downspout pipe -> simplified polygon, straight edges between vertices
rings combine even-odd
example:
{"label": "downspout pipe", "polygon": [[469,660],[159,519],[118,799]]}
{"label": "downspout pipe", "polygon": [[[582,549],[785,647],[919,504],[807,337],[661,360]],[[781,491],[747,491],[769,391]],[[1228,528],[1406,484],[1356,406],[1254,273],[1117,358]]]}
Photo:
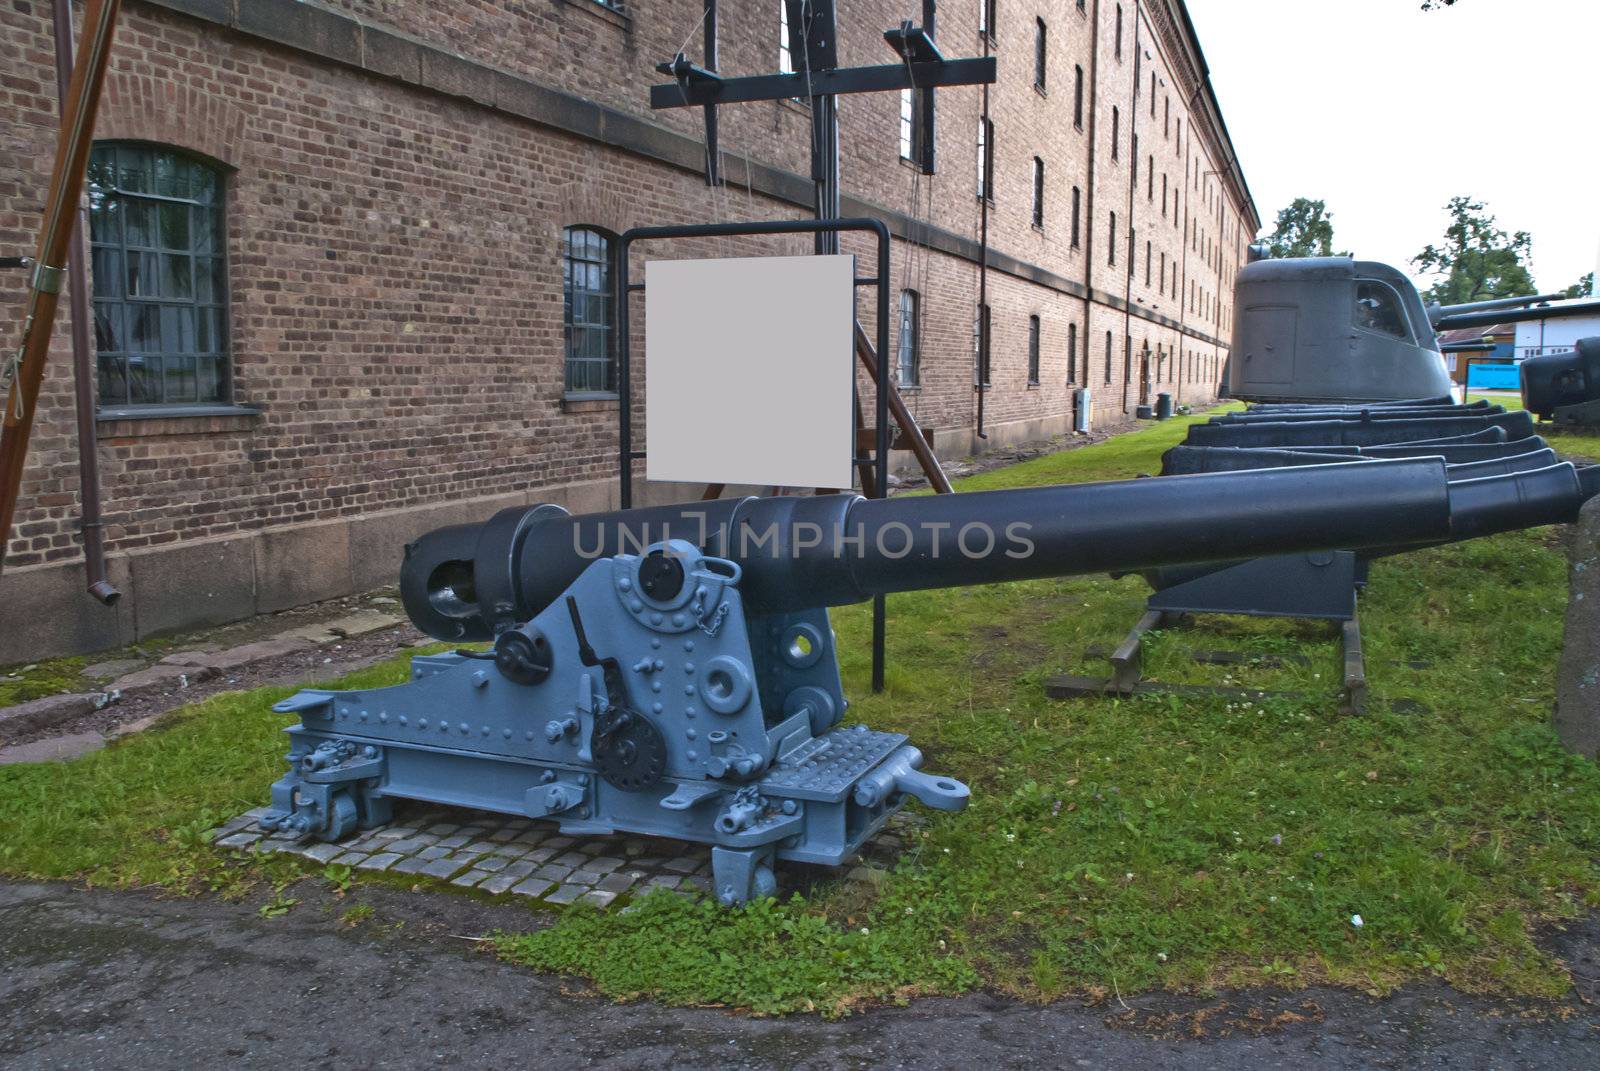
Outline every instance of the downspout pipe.
{"label": "downspout pipe", "polygon": [[[80,521],[88,593],[108,607],[120,600],[121,593],[108,579],[105,557],[98,463],[90,309],[87,274],[87,212],[80,202],[67,265],[72,358],[80,482]],[[73,62],[72,0],[52,0],[58,91],[61,107],[65,109]]]}
{"label": "downspout pipe", "polygon": [[1083,238],[1085,295],[1083,301],[1083,389],[1094,390],[1090,355],[1093,351],[1093,281],[1095,265],[1094,238],[1098,224],[1096,210],[1096,163],[1098,148],[1097,120],[1098,112],[1098,65],[1101,19],[1100,0],[1094,0],[1090,39],[1094,44],[1089,56],[1088,146]]}
{"label": "downspout pipe", "polygon": [[[1127,171],[1129,178],[1125,225],[1129,237],[1126,253],[1128,259],[1127,274],[1124,280],[1124,358],[1121,408],[1124,416],[1130,411],[1128,401],[1132,373],[1132,298],[1133,274],[1136,269],[1135,247],[1136,235],[1134,220],[1138,167],[1137,132],[1139,124],[1141,77],[1143,73],[1140,30],[1142,22],[1140,0],[1134,0],[1132,37],[1135,62],[1129,120],[1129,157]],[[1120,242],[1119,236],[1113,236],[1112,242]]]}
{"label": "downspout pipe", "polygon": [[[986,314],[988,298],[987,285],[989,243],[989,205],[993,195],[989,177],[995,170],[992,163],[995,152],[994,139],[989,128],[990,85],[985,83],[982,87],[980,126],[983,138],[984,157],[980,162],[979,180],[982,186],[980,194],[980,244],[977,331],[976,438],[986,441],[988,437],[985,427],[985,404],[990,378],[990,347],[993,318]],[[982,34],[984,59],[988,57],[990,40],[995,27],[986,25]]]}

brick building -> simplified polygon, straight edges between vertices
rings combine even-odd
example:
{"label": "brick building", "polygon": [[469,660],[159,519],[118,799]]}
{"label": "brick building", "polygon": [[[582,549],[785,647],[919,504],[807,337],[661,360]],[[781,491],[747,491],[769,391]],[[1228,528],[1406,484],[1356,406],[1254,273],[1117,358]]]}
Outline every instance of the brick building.
{"label": "brick building", "polygon": [[[682,47],[698,57],[702,0],[127,0],[97,134],[91,192],[99,447],[111,578],[125,597],[109,610],[84,595],[69,350],[64,323],[51,359],[7,573],[0,581],[0,663],[121,643],[153,633],[272,610],[393,582],[403,542],[424,530],[522,502],[555,501],[581,511],[615,502],[611,237],[633,225],[808,216],[807,111],[791,101],[722,108],[723,187],[703,184],[700,110],[649,111],[653,66]],[[1259,224],[1181,0],[939,0],[936,37],[948,56],[996,54],[1000,72],[984,127],[978,87],[938,91],[934,175],[919,174],[909,106],[892,93],[840,98],[845,213],[882,217],[895,235],[896,367],[911,407],[946,456],[1068,429],[1074,390],[1090,388],[1096,423],[1125,420],[1144,395],[1170,390],[1181,402],[1213,398],[1226,354],[1233,277]],[[4,0],[0,31],[0,250],[30,252],[57,129],[50,0]],[[723,74],[764,73],[783,63],[780,0],[723,1],[719,15]],[[839,0],[841,63],[892,63],[881,31],[921,12],[914,0]],[[976,439],[977,295],[984,212],[988,234],[989,384],[983,392],[987,441]],[[654,256],[805,252],[805,242],[760,239],[677,245]],[[21,272],[0,275],[0,308],[21,308]],[[647,500],[686,495],[690,488],[645,486]]]}

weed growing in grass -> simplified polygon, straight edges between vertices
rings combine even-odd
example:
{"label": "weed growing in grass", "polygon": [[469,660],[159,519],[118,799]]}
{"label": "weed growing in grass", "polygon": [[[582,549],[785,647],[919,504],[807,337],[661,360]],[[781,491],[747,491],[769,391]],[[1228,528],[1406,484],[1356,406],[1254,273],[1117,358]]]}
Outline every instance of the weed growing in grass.
{"label": "weed growing in grass", "polygon": [[344,864],[330,864],[322,869],[322,878],[331,885],[336,895],[341,897],[345,895],[354,887],[356,880],[353,868]]}
{"label": "weed growing in grass", "polygon": [[287,914],[299,901],[295,898],[280,895],[258,908],[259,917],[270,919],[280,917]]}
{"label": "weed growing in grass", "polygon": [[366,904],[357,904],[349,907],[340,914],[340,921],[344,926],[352,928],[371,918],[374,913],[373,906]]}

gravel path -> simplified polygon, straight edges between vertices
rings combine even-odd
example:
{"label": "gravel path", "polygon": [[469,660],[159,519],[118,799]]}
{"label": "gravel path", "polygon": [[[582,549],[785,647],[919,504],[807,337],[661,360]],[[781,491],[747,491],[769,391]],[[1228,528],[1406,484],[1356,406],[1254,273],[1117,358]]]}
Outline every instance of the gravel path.
{"label": "gravel path", "polygon": [[371,919],[349,928],[337,920],[348,905],[304,884],[293,891],[304,900],[285,917],[262,919],[255,903],[231,905],[213,899],[175,900],[49,885],[0,883],[0,1064],[10,1069],[377,1067],[704,1068],[1152,1068],[1189,1069],[1322,1068],[1600,1068],[1600,922],[1592,921],[1559,934],[1557,948],[1579,975],[1579,991],[1562,1003],[1522,1006],[1458,994],[1438,985],[1421,985],[1380,1001],[1337,990],[1223,993],[1206,1000],[1147,995],[1104,1007],[1063,1001],[1042,1008],[982,994],[867,1012],[833,1024],[810,1017],[755,1019],[720,1010],[613,1004],[584,994],[581,986],[502,964],[468,938],[501,926],[526,928],[540,916],[459,896],[419,895],[380,886],[357,887],[351,899],[373,907]]}

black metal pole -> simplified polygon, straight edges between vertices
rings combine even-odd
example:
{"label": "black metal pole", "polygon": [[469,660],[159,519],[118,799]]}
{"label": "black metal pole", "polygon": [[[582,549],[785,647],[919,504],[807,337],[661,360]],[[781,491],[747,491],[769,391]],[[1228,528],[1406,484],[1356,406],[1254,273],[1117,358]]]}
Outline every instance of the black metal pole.
{"label": "black metal pole", "polygon": [[[722,185],[723,181],[720,171],[718,113],[716,104],[707,103],[703,108],[706,151],[705,173],[707,185],[714,187]],[[704,0],[704,61],[706,69],[713,72],[717,71],[719,63],[718,48],[717,0]]]}
{"label": "black metal pole", "polygon": [[618,329],[617,348],[617,382],[619,398],[619,436],[618,447],[620,508],[627,509],[632,507],[632,457],[630,372],[631,360],[631,346],[629,305],[631,293],[635,289],[629,280],[630,247],[632,241],[631,230],[620,238],[615,297]]}
{"label": "black metal pole", "polygon": [[[889,310],[888,282],[890,269],[890,246],[886,237],[879,237],[877,275],[880,282],[877,288],[877,334],[879,359],[876,370],[876,498],[887,498],[888,492],[889,430],[888,426]],[[883,691],[886,659],[886,597],[880,593],[873,598],[872,644],[872,691],[876,693]]]}

